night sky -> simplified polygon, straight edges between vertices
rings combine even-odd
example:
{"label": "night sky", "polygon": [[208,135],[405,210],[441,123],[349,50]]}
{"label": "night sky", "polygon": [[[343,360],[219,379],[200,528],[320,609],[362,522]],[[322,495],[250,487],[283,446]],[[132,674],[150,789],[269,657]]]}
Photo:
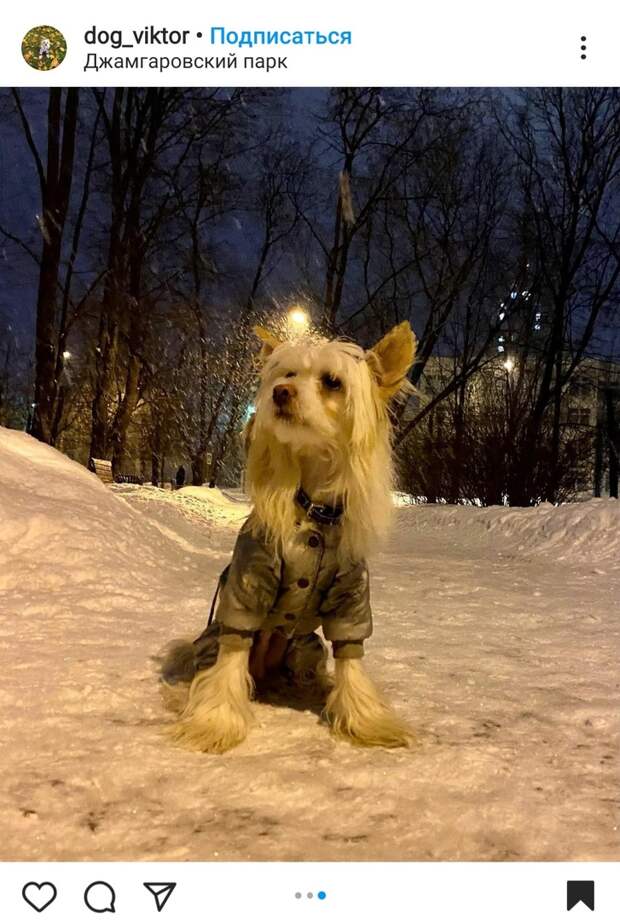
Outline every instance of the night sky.
{"label": "night sky", "polygon": [[[8,89],[0,93],[0,224],[28,243],[36,254],[40,246],[40,234],[37,223],[40,201],[37,175],[33,160],[16,117]],[[19,247],[0,236],[0,319],[11,324],[20,352],[27,353],[32,349],[37,276],[37,266]],[[301,146],[319,153],[319,162],[336,177],[341,165],[338,158],[321,137],[317,116],[324,107],[329,91],[324,88],[298,88],[283,92],[281,104],[268,116]],[[257,234],[251,216],[241,215],[224,218],[217,232],[225,234],[229,247],[234,249],[241,261],[252,258],[256,250]],[[277,301],[295,289],[297,270],[294,260],[284,255],[277,261],[261,293]],[[39,149],[44,152],[47,97],[47,90],[25,89],[20,91]],[[616,323],[603,323],[599,327],[601,354],[620,353],[620,339]],[[91,193],[89,207],[91,220],[95,209],[107,209],[107,202]],[[498,91],[514,101],[515,90]],[[79,181],[77,176],[74,185],[74,198]]]}
{"label": "night sky", "polygon": [[[5,90],[0,103],[2,126],[0,137],[0,224],[16,236],[28,241],[34,251],[38,252],[39,236],[37,220],[40,204],[38,180],[32,156],[15,116],[7,118],[6,114],[12,107]],[[31,349],[34,330],[37,269],[30,257],[0,235],[0,314],[12,327],[16,334],[20,349]],[[328,90],[321,88],[299,89],[286,94],[280,109],[271,115],[302,144],[311,145],[316,139],[316,112],[324,103]],[[21,89],[20,94],[30,120],[35,140],[40,150],[45,151],[47,90]],[[224,229],[238,253],[250,255],[255,249],[256,237],[251,220],[231,219],[225,222]],[[294,281],[294,267],[281,259],[270,276],[268,286],[274,297],[280,296]],[[90,209],[95,206],[91,196]]]}

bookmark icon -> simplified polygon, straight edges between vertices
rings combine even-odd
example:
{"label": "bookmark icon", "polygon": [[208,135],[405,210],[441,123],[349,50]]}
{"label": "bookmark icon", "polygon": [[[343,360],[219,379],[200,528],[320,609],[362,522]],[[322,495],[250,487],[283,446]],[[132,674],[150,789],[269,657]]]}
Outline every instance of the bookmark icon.
{"label": "bookmark icon", "polygon": [[595,905],[594,881],[573,880],[567,882],[567,911],[569,911],[578,904],[581,903],[587,907],[590,911],[594,911]]}
{"label": "bookmark icon", "polygon": [[169,899],[177,884],[175,882],[169,883],[158,882],[146,883],[146,882],[142,884],[153,896],[155,900],[157,911],[161,912]]}

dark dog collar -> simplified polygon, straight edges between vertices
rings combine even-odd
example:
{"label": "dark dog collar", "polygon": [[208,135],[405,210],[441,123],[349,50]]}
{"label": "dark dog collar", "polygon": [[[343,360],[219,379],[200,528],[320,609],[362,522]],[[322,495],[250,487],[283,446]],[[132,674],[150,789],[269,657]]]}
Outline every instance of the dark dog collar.
{"label": "dark dog collar", "polygon": [[305,511],[310,519],[318,523],[325,525],[334,525],[339,523],[344,511],[343,506],[333,506],[315,504],[301,487],[297,491],[295,498],[298,503]]}

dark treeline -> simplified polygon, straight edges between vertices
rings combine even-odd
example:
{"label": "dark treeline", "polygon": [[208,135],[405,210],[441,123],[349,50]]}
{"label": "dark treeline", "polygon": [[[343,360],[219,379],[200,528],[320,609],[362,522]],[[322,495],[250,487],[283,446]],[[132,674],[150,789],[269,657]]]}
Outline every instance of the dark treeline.
{"label": "dark treeline", "polygon": [[283,328],[289,307],[303,305],[318,332],[351,337],[367,346],[395,323],[408,318],[420,341],[411,380],[417,393],[397,410],[396,437],[404,488],[429,498],[522,504],[567,498],[587,481],[592,446],[589,432],[566,424],[566,396],[593,355],[615,358],[620,265],[620,92],[612,89],[495,91],[402,89],[266,90],[119,88],[4,91],[0,104],[0,161],[21,177],[20,188],[5,189],[1,220],[3,289],[0,319],[0,423],[18,426],[80,460],[110,458],[116,473],[139,472],[159,483],[182,461],[195,481],[236,482],[240,463],[239,433],[251,409],[254,380],[252,325],[258,321]]}

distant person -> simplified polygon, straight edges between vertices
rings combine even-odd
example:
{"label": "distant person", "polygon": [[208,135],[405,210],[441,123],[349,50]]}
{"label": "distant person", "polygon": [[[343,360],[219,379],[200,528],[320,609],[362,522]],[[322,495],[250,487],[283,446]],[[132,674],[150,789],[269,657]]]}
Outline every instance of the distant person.
{"label": "distant person", "polygon": [[186,472],[184,466],[180,465],[178,469],[175,478],[177,490],[181,488],[185,485],[186,476]]}

